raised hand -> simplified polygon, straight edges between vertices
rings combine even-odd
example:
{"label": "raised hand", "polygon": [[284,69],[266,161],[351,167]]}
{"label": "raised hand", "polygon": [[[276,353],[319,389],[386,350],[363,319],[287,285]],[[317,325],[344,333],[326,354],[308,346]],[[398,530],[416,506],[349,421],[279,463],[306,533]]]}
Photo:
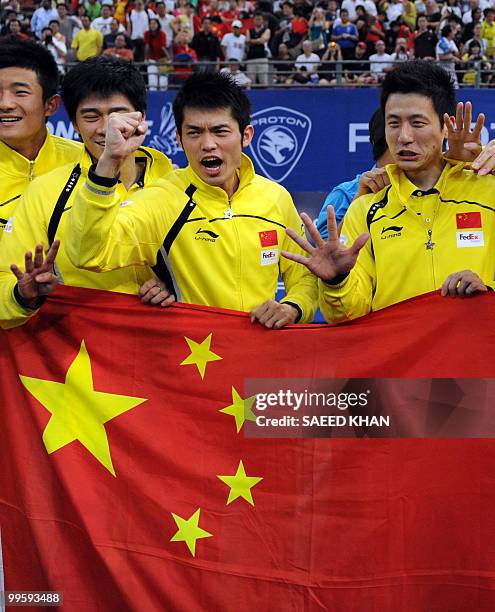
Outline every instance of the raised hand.
{"label": "raised hand", "polygon": [[363,195],[371,193],[377,193],[390,184],[390,179],[385,167],[374,168],[362,174],[359,181],[358,191],[354,199]]}
{"label": "raised hand", "polygon": [[448,147],[446,154],[449,158],[468,162],[472,162],[482,150],[481,141],[481,132],[484,126],[485,116],[482,112],[478,116],[474,128],[471,130],[472,116],[472,104],[468,101],[465,106],[462,102],[458,103],[456,109],[456,118],[452,117],[445,113],[444,116],[444,122],[447,129]]}
{"label": "raised hand", "polygon": [[105,147],[97,166],[96,171],[99,176],[108,177],[115,176],[126,159],[131,154],[142,144],[146,136],[148,125],[140,111],[125,113],[112,113],[109,117],[105,140]]}
{"label": "raised hand", "polygon": [[369,237],[369,233],[365,233],[359,236],[351,247],[346,247],[341,243],[338,233],[334,210],[332,206],[328,206],[327,213],[328,241],[323,239],[310,218],[305,212],[300,215],[309,235],[313,239],[315,247],[290,228],[286,229],[286,234],[304,250],[308,253],[309,257],[282,250],[281,255],[291,260],[304,265],[314,274],[324,281],[328,282],[339,276],[348,274],[355,264],[360,250],[366,243]]}
{"label": "raised hand", "polygon": [[34,259],[31,251],[25,253],[25,270],[23,273],[15,263],[10,266],[11,270],[16,277],[18,282],[18,288],[20,296],[28,301],[36,301],[39,297],[47,295],[53,291],[58,284],[58,279],[53,273],[53,265],[61,242],[57,240],[51,246],[45,258],[43,256],[43,246],[40,244],[36,245]]}

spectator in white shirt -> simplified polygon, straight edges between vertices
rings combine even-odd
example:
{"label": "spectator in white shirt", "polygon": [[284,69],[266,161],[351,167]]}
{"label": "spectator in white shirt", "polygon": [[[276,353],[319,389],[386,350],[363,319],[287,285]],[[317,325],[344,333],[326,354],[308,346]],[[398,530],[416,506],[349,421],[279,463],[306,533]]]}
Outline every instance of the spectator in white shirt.
{"label": "spectator in white shirt", "polygon": [[31,19],[31,28],[37,39],[41,39],[41,33],[43,29],[48,27],[51,20],[58,19],[58,13],[56,9],[52,7],[51,0],[43,0],[42,6],[35,10]]}
{"label": "spectator in white shirt", "polygon": [[388,21],[391,23],[397,20],[403,13],[404,8],[401,0],[392,0],[388,7],[386,11]]}
{"label": "spectator in white shirt", "polygon": [[[156,10],[156,17],[160,23],[162,31],[165,33],[167,41],[167,52],[171,58],[173,54],[173,41],[176,34],[177,24],[176,26],[177,19],[171,13],[164,2],[158,2],[155,4]],[[172,2],[172,8],[174,5]]]}
{"label": "spectator in white shirt", "polygon": [[392,56],[385,52],[385,43],[379,39],[375,44],[376,53],[369,57],[371,74],[374,79],[379,82],[384,79],[386,73],[390,71],[393,67]]}
{"label": "spectator in white shirt", "polygon": [[91,26],[94,29],[100,32],[104,36],[111,32],[111,23],[113,19],[112,12],[112,8],[107,5],[103,5],[101,15],[92,21]]}
{"label": "spectator in white shirt", "polygon": [[144,60],[145,47],[144,40],[144,33],[149,30],[149,22],[150,18],[156,18],[155,13],[149,9],[145,9],[143,0],[136,0],[135,7],[130,13],[128,17],[127,31],[130,36],[134,49],[134,60],[137,62],[143,62]]}
{"label": "spectator in white shirt", "polygon": [[233,58],[228,59],[228,67],[222,68],[220,72],[223,73],[230,74],[236,84],[245,89],[250,89],[251,85],[251,80],[240,70],[240,66],[238,58],[233,57]]}
{"label": "spectator in white shirt", "polygon": [[357,16],[356,13],[356,7],[364,4],[362,0],[343,0],[341,7],[341,9],[347,9],[349,14],[349,19],[353,24],[355,21]]}
{"label": "spectator in white shirt", "polygon": [[242,34],[242,22],[238,20],[234,20],[232,24],[233,31],[224,35],[221,42],[222,51],[223,51],[225,59],[229,59],[234,58],[241,62],[243,61],[245,51],[246,39],[244,34]]}
{"label": "spectator in white shirt", "polygon": [[312,51],[312,42],[308,40],[305,40],[302,45],[303,53],[299,55],[296,59],[295,64],[295,68],[300,71],[303,67],[308,73],[317,72],[318,67],[321,60],[319,56]]}

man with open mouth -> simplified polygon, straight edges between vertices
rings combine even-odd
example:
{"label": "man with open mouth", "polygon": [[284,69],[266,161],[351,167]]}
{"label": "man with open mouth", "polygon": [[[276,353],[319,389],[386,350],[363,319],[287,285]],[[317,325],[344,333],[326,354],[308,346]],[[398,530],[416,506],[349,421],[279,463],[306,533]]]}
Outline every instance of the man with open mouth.
{"label": "man with open mouth", "polygon": [[[301,263],[319,277],[320,307],[327,321],[334,323],[355,318],[415,296],[440,289],[443,296],[465,296],[487,291],[493,284],[495,268],[495,208],[493,204],[495,177],[484,173],[476,174],[463,162],[444,159],[442,146],[448,132],[454,129],[468,142],[477,142],[483,125],[483,116],[479,117],[472,133],[470,104],[463,119],[461,105],[456,109],[454,85],[449,74],[440,67],[418,60],[402,63],[386,76],[382,85],[381,106],[384,115],[386,141],[394,163],[386,166],[390,184],[376,193],[362,196],[352,202],[345,216],[340,238],[337,231],[333,208],[328,208],[328,241],[323,239],[306,214],[301,215],[315,246],[288,229],[293,240],[310,256],[287,252],[282,253],[289,259]],[[451,149],[452,158],[461,158]],[[450,119],[455,113],[455,129]]]}
{"label": "man with open mouth", "polygon": [[[146,131],[142,116],[136,113],[114,115],[109,120],[104,150],[97,164],[89,173],[88,180],[75,197],[70,223],[71,231],[66,245],[67,251],[74,264],[92,270],[108,270],[138,263],[153,265],[158,276],[168,284],[168,293],[155,286],[156,295],[151,302],[166,305],[171,293],[180,301],[251,312],[251,319],[269,328],[279,328],[290,323],[311,321],[315,313],[317,293],[316,279],[309,271],[280,257],[280,249],[288,247],[289,241],[284,229],[291,227],[304,234],[303,228],[289,193],[281,185],[255,174],[251,160],[241,152],[251,141],[254,132],[250,121],[251,107],[247,97],[228,75],[197,73],[188,79],[174,101],[174,112],[178,140],[186,155],[189,165],[172,173],[164,180],[136,195],[131,206],[120,208],[115,190],[118,174],[127,155],[141,143]],[[280,271],[287,291],[283,303],[276,303],[275,296]]]}
{"label": "man with open mouth", "polygon": [[46,126],[46,120],[56,112],[60,104],[60,97],[57,93],[59,75],[56,64],[50,52],[43,46],[31,41],[18,41],[6,39],[0,41],[0,174],[2,178],[0,189],[0,241],[6,226],[10,227],[8,222],[12,216],[22,194],[33,179],[67,163],[74,162],[79,158],[82,148],[80,144],[70,140],[51,135]]}

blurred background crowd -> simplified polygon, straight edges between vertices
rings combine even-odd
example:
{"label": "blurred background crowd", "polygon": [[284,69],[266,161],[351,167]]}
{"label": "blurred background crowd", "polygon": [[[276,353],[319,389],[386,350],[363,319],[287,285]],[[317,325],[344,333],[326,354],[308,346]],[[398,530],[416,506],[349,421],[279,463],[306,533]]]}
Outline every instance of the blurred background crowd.
{"label": "blurred background crowd", "polygon": [[0,35],[21,38],[35,38],[46,46],[54,56],[62,75],[75,63],[100,54],[115,56],[142,64],[149,90],[161,90],[180,85],[193,70],[222,70],[231,73],[242,87],[352,86],[357,87],[378,85],[395,63],[413,58],[439,62],[451,74],[456,86],[491,86],[495,81],[495,0],[359,0],[296,0],[292,1],[268,0],[71,0],[69,4],[56,0],[1,0]]}

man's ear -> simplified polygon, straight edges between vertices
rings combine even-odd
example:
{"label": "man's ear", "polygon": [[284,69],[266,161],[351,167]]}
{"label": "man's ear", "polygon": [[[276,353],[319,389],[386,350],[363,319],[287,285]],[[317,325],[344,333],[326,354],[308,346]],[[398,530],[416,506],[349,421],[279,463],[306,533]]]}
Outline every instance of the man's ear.
{"label": "man's ear", "polygon": [[183,149],[181,138],[181,136],[178,130],[176,128],[176,139],[180,147]]}
{"label": "man's ear", "polygon": [[45,103],[44,107],[45,111],[45,117],[49,117],[55,114],[58,110],[61,104],[61,98],[59,94],[56,94],[48,99]]}
{"label": "man's ear", "polygon": [[254,128],[250,123],[244,130],[243,134],[242,143],[242,147],[245,148],[250,144],[254,135]]}

